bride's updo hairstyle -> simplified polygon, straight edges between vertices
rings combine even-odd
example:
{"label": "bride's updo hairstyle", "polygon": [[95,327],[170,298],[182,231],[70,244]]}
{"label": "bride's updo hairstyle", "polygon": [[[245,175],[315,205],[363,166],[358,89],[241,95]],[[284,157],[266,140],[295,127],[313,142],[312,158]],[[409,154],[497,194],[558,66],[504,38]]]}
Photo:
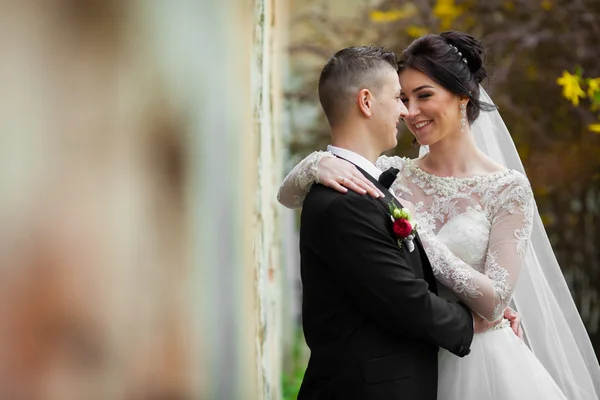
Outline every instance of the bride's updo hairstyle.
{"label": "bride's updo hairstyle", "polygon": [[399,73],[406,69],[412,68],[421,72],[450,92],[458,96],[466,97],[470,99],[467,106],[467,117],[470,125],[477,119],[481,111],[491,111],[495,109],[494,105],[479,101],[480,94],[479,85],[487,76],[487,72],[484,66],[485,54],[485,49],[481,42],[472,36],[465,33],[454,31],[449,31],[438,35],[432,34],[426,35],[415,40],[403,52],[399,61]]}

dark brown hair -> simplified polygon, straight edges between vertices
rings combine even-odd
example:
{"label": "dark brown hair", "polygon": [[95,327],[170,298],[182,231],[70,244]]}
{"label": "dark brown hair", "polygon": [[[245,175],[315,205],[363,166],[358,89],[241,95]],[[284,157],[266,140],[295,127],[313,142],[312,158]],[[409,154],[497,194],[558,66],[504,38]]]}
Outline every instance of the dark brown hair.
{"label": "dark brown hair", "polygon": [[479,85],[488,75],[484,65],[485,57],[485,49],[481,42],[469,34],[453,31],[449,31],[438,35],[430,34],[419,38],[412,42],[406,50],[404,50],[399,61],[399,72],[411,67],[423,73],[447,90],[458,96],[468,97],[470,100],[467,106],[467,117],[470,124],[478,118],[480,111],[491,111],[495,109],[494,105],[479,101],[480,94]]}

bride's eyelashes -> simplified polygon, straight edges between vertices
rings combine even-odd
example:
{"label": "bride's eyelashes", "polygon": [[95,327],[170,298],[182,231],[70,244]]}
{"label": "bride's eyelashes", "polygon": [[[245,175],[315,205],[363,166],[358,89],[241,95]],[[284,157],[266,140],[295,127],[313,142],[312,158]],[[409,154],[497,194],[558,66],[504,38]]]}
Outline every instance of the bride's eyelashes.
{"label": "bride's eyelashes", "polygon": [[[426,99],[432,96],[432,94],[430,93],[422,93],[424,94],[418,94],[420,95],[416,97],[419,99]],[[401,97],[401,101],[406,104],[409,100],[409,99],[405,97]]]}

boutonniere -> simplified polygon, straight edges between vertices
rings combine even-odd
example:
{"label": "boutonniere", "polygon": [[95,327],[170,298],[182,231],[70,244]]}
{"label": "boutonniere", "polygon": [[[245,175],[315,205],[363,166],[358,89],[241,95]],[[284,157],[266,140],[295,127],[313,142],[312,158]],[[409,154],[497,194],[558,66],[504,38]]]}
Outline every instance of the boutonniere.
{"label": "boutonniere", "polygon": [[402,248],[403,243],[406,243],[409,252],[414,251],[414,245],[413,241],[416,235],[416,230],[417,224],[412,222],[412,217],[410,211],[405,208],[399,209],[394,203],[390,203],[389,206],[391,217],[393,224],[393,230],[398,242],[399,247]]}

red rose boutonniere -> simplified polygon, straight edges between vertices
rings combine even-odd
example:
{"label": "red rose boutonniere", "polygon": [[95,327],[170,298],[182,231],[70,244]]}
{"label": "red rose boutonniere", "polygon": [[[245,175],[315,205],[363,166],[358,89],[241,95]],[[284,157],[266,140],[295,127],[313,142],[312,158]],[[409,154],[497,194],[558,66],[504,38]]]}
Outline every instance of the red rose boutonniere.
{"label": "red rose boutonniere", "polygon": [[399,246],[401,247],[405,242],[409,251],[410,252],[414,251],[414,245],[413,241],[415,237],[417,224],[412,222],[412,217],[410,211],[405,208],[400,209],[394,204],[390,202],[389,206],[391,217],[393,224],[393,231],[397,238]]}

